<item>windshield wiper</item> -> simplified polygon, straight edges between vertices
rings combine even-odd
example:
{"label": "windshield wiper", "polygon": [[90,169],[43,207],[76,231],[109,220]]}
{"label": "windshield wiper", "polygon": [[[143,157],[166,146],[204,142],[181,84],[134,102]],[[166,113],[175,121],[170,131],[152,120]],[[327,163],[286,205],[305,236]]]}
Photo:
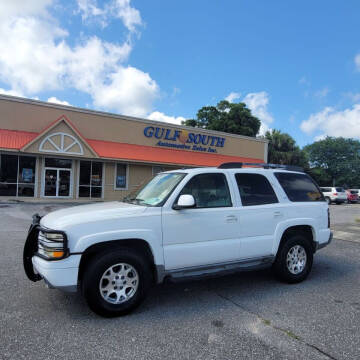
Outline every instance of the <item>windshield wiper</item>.
{"label": "windshield wiper", "polygon": [[123,202],[137,204],[135,205],[140,205],[140,203],[144,203],[142,204],[147,205],[149,204],[146,204],[145,200],[138,198],[129,198],[125,197],[123,200]]}
{"label": "windshield wiper", "polygon": [[133,198],[135,199],[130,199],[137,204],[140,204],[142,202],[146,204],[145,201],[145,200],[138,198]]}

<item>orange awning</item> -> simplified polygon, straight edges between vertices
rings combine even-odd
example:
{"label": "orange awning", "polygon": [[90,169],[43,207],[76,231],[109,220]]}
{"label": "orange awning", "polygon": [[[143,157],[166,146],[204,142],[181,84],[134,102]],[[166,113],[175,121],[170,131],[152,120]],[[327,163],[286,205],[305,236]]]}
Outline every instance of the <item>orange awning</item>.
{"label": "orange awning", "polygon": [[37,133],[21,131],[10,130],[0,129],[0,148],[7,149],[19,149],[32,140],[38,135]]}
{"label": "orange awning", "polygon": [[192,152],[184,150],[179,150],[156,147],[112,142],[86,139],[89,144],[100,157],[148,162],[154,162],[164,164],[191,165],[192,166],[217,166],[222,163],[227,162],[250,162],[263,163],[264,159],[259,159],[234,156],[230,156],[217,154],[212,154],[200,152]]}

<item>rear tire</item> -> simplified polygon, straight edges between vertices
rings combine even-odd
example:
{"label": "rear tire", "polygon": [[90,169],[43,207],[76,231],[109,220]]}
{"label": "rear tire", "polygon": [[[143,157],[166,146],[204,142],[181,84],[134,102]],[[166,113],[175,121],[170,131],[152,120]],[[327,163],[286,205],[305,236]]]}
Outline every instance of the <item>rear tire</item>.
{"label": "rear tire", "polygon": [[330,204],[331,206],[331,199],[328,197],[325,198],[329,206]]}
{"label": "rear tire", "polygon": [[105,251],[95,257],[85,268],[82,283],[82,292],[91,310],[97,314],[104,317],[112,317],[121,316],[129,313],[139,306],[144,299],[152,281],[151,269],[148,261],[139,253],[127,248],[119,248]]}
{"label": "rear tire", "polygon": [[308,239],[302,234],[290,235],[288,237],[279,249],[276,259],[273,265],[273,269],[277,277],[282,281],[289,283],[297,283],[306,279],[311,270],[313,262],[313,249]]}

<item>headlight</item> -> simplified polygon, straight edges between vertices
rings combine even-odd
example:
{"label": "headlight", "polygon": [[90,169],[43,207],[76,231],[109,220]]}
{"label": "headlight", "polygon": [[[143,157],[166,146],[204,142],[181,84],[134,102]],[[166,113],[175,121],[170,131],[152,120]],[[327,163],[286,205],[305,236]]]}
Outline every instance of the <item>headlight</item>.
{"label": "headlight", "polygon": [[50,260],[62,259],[67,254],[66,247],[66,235],[63,233],[54,231],[48,232],[44,230],[40,230],[38,234],[38,254],[43,257]]}

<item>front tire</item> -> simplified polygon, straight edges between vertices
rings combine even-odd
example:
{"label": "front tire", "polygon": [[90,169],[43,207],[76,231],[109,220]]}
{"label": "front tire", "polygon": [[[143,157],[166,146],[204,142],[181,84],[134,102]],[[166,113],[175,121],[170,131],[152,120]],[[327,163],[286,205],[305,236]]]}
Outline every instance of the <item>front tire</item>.
{"label": "front tire", "polygon": [[309,241],[306,237],[301,234],[297,235],[290,235],[281,246],[279,249],[273,268],[278,278],[283,281],[289,283],[297,283],[306,279],[311,270],[313,262],[313,250]]}
{"label": "front tire", "polygon": [[140,254],[130,249],[123,248],[108,250],[98,255],[85,267],[82,285],[83,294],[91,310],[97,314],[104,317],[114,317],[124,315],[129,313],[139,306],[144,299],[151,284],[151,270],[148,261]]}

